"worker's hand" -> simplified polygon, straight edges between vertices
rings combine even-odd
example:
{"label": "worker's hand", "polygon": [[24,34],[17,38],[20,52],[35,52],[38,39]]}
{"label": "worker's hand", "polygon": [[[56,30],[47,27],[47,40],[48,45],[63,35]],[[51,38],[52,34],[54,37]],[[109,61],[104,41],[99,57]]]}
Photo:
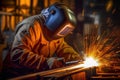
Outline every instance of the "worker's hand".
{"label": "worker's hand", "polygon": [[52,69],[59,68],[64,66],[64,60],[65,59],[61,58],[51,57],[53,58],[48,58],[47,63],[50,69]]}

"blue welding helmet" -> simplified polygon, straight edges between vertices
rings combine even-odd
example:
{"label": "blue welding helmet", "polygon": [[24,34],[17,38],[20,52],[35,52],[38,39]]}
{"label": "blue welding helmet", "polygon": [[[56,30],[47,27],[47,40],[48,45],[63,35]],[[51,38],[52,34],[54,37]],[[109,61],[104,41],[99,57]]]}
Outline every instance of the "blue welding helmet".
{"label": "blue welding helmet", "polygon": [[63,4],[59,3],[56,3],[52,5],[45,10],[44,11],[44,16],[46,17],[45,20],[45,25],[50,32],[49,36],[51,37],[49,38],[57,39],[65,36],[73,31],[76,25],[76,18],[74,12],[68,8],[68,7]]}

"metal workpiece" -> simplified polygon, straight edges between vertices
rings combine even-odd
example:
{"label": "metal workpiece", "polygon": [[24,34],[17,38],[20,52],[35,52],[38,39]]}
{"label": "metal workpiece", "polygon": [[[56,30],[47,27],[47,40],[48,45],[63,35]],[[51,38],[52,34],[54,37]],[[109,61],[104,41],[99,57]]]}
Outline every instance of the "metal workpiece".
{"label": "metal workpiece", "polygon": [[46,71],[34,73],[32,74],[25,75],[18,77],[10,79],[8,80],[22,80],[34,77],[38,76],[42,78],[58,78],[62,77],[73,74],[78,72],[83,71],[86,69],[87,69],[89,68],[85,68],[81,65],[83,64],[73,64],[75,65],[70,65],[65,67],[54,69]]}
{"label": "metal workpiece", "polygon": [[26,75],[10,79],[8,80],[24,80],[32,78],[34,78],[38,80],[61,80],[67,78],[69,80],[73,80],[71,76],[73,74],[84,72],[85,72],[85,80],[119,80],[120,78],[120,73],[97,73],[97,67],[92,66],[94,67],[83,67],[79,66],[82,64],[75,64],[73,65],[68,66],[61,68],[59,68],[51,70],[40,72]]}

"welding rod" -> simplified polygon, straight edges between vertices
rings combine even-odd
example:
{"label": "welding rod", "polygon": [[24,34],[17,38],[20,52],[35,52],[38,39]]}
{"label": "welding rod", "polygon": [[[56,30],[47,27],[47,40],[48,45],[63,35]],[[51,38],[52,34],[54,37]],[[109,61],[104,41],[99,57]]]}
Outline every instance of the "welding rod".
{"label": "welding rod", "polygon": [[65,62],[66,65],[78,63],[81,61],[77,60],[74,60],[76,61],[71,61]]}

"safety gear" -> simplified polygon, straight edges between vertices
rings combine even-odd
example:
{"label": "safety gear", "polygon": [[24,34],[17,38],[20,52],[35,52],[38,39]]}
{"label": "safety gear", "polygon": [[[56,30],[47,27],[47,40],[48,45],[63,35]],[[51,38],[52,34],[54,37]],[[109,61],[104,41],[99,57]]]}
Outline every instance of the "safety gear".
{"label": "safety gear", "polygon": [[68,8],[68,7],[63,4],[57,3],[54,4],[50,6],[50,7],[46,9],[41,12],[45,17],[45,24],[47,28],[51,33],[50,38],[55,39],[62,38],[60,37],[65,37],[65,36],[73,31],[76,25],[76,18],[74,12]]}
{"label": "safety gear", "polygon": [[[62,38],[55,40],[50,41],[46,40],[46,39],[43,33],[44,32],[43,29],[44,25],[43,21],[43,17],[39,14],[28,18],[24,20],[20,23],[18,24],[16,28],[16,32],[13,43],[10,55],[10,60],[6,60],[9,61],[14,64],[14,65],[9,65],[9,63],[8,61],[7,68],[4,70],[11,71],[13,72],[11,73],[15,73],[20,76],[20,75],[32,73],[40,71],[44,71],[48,65],[47,64],[47,58],[49,58],[56,54],[56,56],[61,58],[62,57],[66,60],[64,61],[68,61],[76,59],[79,55],[76,51],[64,41],[64,38]],[[54,64],[58,64],[56,60]],[[18,66],[15,66],[16,65]]]}
{"label": "safety gear", "polygon": [[47,61],[47,63],[49,67],[49,69],[59,68],[60,67],[64,66],[64,58],[50,57],[52,58],[48,58]]}

